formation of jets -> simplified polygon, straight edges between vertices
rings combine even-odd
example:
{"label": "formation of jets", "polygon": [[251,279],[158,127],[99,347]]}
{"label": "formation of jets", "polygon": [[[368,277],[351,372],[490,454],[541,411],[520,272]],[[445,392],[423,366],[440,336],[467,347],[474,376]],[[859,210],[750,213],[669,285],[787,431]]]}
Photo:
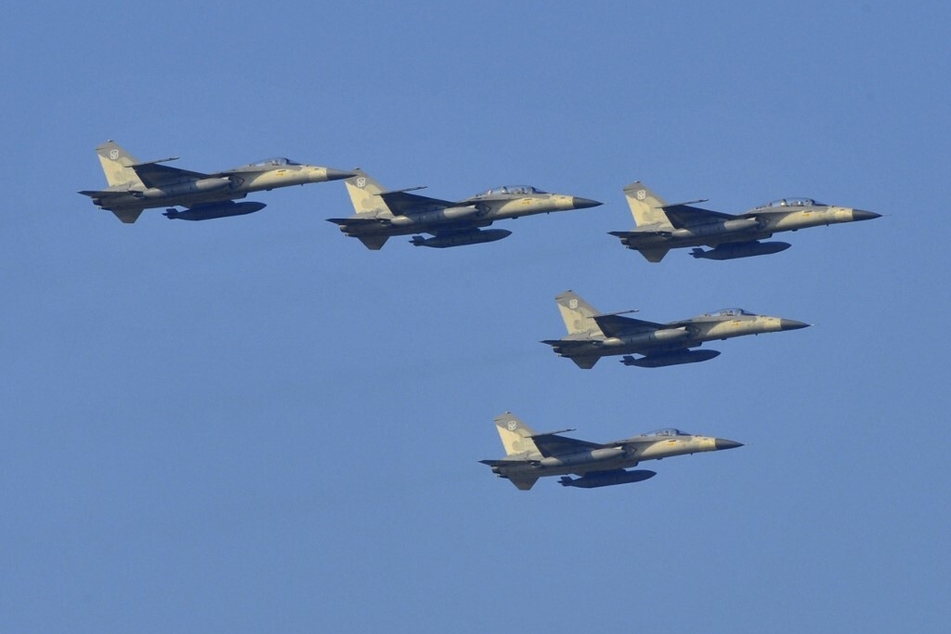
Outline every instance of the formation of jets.
{"label": "formation of jets", "polygon": [[[112,140],[96,148],[108,185],[106,189],[79,192],[126,223],[134,223],[145,209],[165,207],[166,218],[197,221],[249,214],[265,208],[264,202],[241,201],[249,193],[295,185],[344,180],[355,214],[328,220],[372,250],[380,250],[390,237],[409,235],[411,244],[438,249],[497,241],[509,236],[511,231],[490,227],[496,220],[595,207],[603,203],[572,195],[548,193],[531,186],[502,186],[455,202],[412,193],[422,187],[388,191],[360,169],[347,171],[275,158],[219,172],[203,173],[166,166],[174,157],[141,163]],[[697,207],[705,199],[670,205],[638,180],[623,189],[636,225],[632,231],[611,231],[628,248],[639,251],[649,262],[660,263],[671,249],[691,247],[694,259],[725,260],[777,253],[790,247],[789,242],[767,241],[777,232],[878,218],[877,213],[800,198],[783,199],[734,215]],[[759,315],[736,307],[668,323],[644,321],[619,313],[602,314],[571,290],[555,298],[568,333],[564,338],[542,342],[583,369],[591,369],[602,356],[620,356],[624,365],[652,368],[708,361],[720,354],[717,350],[697,349],[705,342],[741,336],[806,328],[809,324],[787,318]],[[538,433],[507,412],[494,420],[507,455],[501,459],[480,461],[521,490],[529,490],[541,476],[562,476],[559,481],[565,487],[596,488],[645,480],[656,475],[653,470],[629,470],[646,460],[740,447],[739,441],[687,434],[673,428],[602,444],[562,436],[565,431]]]}
{"label": "formation of jets", "polygon": [[[248,193],[290,186],[344,179],[355,213],[349,217],[329,218],[345,235],[358,238],[368,249],[379,250],[391,236],[412,235],[412,245],[439,248],[494,242],[512,234],[506,229],[485,229],[496,221],[538,214],[596,207],[603,203],[583,197],[545,192],[532,186],[501,186],[456,202],[411,193],[423,187],[388,191],[360,169],[348,171],[298,163],[286,158],[274,158],[215,173],[201,173],[164,165],[178,157],[140,162],[112,140],[95,148],[108,184],[106,189],[80,191],[99,207],[115,214],[124,223],[134,223],[145,209],[166,207],[165,216],[171,219],[202,220],[249,214],[265,208],[263,202],[233,202],[245,198]],[[636,224],[635,230],[610,232],[629,248],[641,252],[649,262],[660,262],[671,248],[691,247],[694,258],[724,260],[781,252],[791,245],[785,242],[762,242],[778,232],[877,218],[879,213],[825,204],[804,198],[781,199],[735,216],[694,206],[707,200],[668,204],[638,180],[623,189]]]}

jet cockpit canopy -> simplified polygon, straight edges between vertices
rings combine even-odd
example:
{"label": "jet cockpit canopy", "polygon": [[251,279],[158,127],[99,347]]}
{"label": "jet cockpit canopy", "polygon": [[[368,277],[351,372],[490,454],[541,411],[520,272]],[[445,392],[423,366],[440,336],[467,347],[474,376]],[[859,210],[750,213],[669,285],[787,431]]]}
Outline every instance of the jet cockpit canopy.
{"label": "jet cockpit canopy", "polygon": [[548,193],[531,186],[508,185],[492,188],[473,197],[478,198],[505,195],[520,195],[543,194]]}
{"label": "jet cockpit canopy", "polygon": [[249,164],[250,167],[274,168],[286,166],[298,166],[302,164],[285,157],[273,157]]}
{"label": "jet cockpit canopy", "polygon": [[823,206],[827,206],[810,198],[785,198],[772,201],[768,203],[759,206],[757,209],[776,209],[788,207],[800,207]]}
{"label": "jet cockpit canopy", "polygon": [[707,313],[703,316],[712,317],[725,317],[748,316],[754,316],[756,314],[741,308],[726,308],[711,313]]}
{"label": "jet cockpit canopy", "polygon": [[648,436],[664,437],[687,436],[691,435],[676,428],[665,428],[648,433],[643,435]]}

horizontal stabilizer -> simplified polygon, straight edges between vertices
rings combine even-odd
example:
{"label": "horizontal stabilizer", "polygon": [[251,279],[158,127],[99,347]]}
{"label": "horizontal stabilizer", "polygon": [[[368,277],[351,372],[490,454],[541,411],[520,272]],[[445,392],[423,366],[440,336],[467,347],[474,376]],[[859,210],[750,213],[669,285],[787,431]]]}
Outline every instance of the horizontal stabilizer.
{"label": "horizontal stabilizer", "polygon": [[540,464],[540,461],[526,458],[522,458],[510,459],[504,458],[502,459],[497,459],[493,460],[489,459],[478,461],[481,463],[493,467],[501,467],[525,465],[535,465]]}
{"label": "horizontal stabilizer", "polygon": [[576,340],[568,339],[560,339],[558,340],[542,340],[541,343],[557,348],[568,350],[574,348],[586,347],[593,343],[590,339],[580,339]]}
{"label": "horizontal stabilizer", "polygon": [[79,194],[94,198],[102,198],[112,196],[122,195],[126,195],[127,192],[118,191],[110,190],[84,190],[78,192]]}

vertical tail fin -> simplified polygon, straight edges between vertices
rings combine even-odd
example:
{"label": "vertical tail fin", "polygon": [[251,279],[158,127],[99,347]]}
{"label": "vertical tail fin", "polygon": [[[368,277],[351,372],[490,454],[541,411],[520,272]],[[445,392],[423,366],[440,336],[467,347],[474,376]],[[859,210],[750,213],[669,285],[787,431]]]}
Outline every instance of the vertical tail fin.
{"label": "vertical tail fin", "polygon": [[574,292],[570,290],[558,295],[555,299],[569,335],[583,333],[603,336],[603,332],[592,317],[601,313]]}
{"label": "vertical tail fin", "polygon": [[357,214],[367,214],[377,217],[392,217],[393,215],[379,194],[385,191],[379,182],[369,176],[360,169],[353,169],[355,176],[348,178],[344,181],[354,209]]}
{"label": "vertical tail fin", "polygon": [[623,189],[637,227],[654,226],[658,228],[670,229],[674,228],[663,209],[667,203],[639,181],[636,181]]}
{"label": "vertical tail fin", "polygon": [[537,447],[530,437],[536,432],[508,411],[495,418],[495,423],[507,456],[538,452]]}
{"label": "vertical tail fin", "polygon": [[110,140],[96,148],[97,153],[109,186],[124,185],[126,184],[144,186],[137,174],[130,166],[139,162],[116,142]]}

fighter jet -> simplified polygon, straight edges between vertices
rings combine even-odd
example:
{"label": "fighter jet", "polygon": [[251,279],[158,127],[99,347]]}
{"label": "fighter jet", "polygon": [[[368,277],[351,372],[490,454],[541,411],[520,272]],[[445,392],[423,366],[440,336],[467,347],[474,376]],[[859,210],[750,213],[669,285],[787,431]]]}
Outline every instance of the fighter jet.
{"label": "fighter jet", "polygon": [[713,350],[691,350],[706,341],[804,328],[810,325],[799,321],[755,314],[739,308],[726,309],[671,323],[656,323],[623,316],[627,311],[609,314],[600,313],[570,289],[555,298],[569,335],[560,340],[543,340],[560,356],[569,358],[581,368],[590,370],[602,356],[625,355],[622,360],[625,365],[651,368],[705,361],[718,356],[720,352]]}
{"label": "fighter jet", "polygon": [[[752,209],[737,216],[692,206],[707,199],[669,205],[638,180],[623,189],[637,226],[633,231],[614,231],[609,234],[619,237],[626,247],[639,251],[650,262],[660,262],[671,248],[695,247],[691,253],[694,258],[724,260],[776,253],[791,247],[787,242],[759,242],[770,237],[776,232],[797,230],[810,227],[878,218],[880,214],[868,211],[824,204],[808,198],[781,199]],[[703,250],[700,246],[710,246],[711,250]]]}
{"label": "fighter jet", "polygon": [[[376,181],[360,170],[354,170],[357,175],[345,181],[356,215],[345,218],[332,218],[327,220],[338,225],[347,236],[357,237],[370,250],[378,250],[393,236],[415,234],[410,241],[415,246],[443,248],[496,241],[509,236],[512,232],[502,229],[480,229],[490,226],[495,220],[598,206],[600,202],[573,196],[547,193],[530,186],[507,186],[492,189],[461,201],[449,201],[408,193],[423,188],[417,187],[403,190],[387,191]],[[429,234],[433,237],[425,237],[417,234]]]}
{"label": "fighter jet", "polygon": [[[175,168],[161,164],[178,158],[174,157],[141,163],[112,140],[96,148],[109,187],[104,190],[78,192],[90,197],[98,207],[111,211],[124,223],[134,223],[145,209],[167,207],[164,215],[169,218],[195,221],[254,213],[265,207],[265,203],[253,202],[234,203],[233,200],[245,198],[249,192],[349,178],[353,173],[328,168],[302,164],[283,158],[274,158],[232,169],[209,174]],[[185,207],[185,211],[177,210],[177,206]]]}
{"label": "fighter jet", "polygon": [[[739,442],[711,437],[691,435],[672,428],[601,444],[560,436],[571,429],[545,433],[537,433],[511,413],[507,412],[494,419],[506,454],[503,459],[479,461],[489,466],[499,477],[509,479],[519,490],[530,490],[540,477],[561,475],[560,484],[567,487],[596,488],[646,480],[657,473],[650,470],[625,470],[644,461],[700,452],[724,450],[744,446]],[[572,479],[569,474],[581,476]]]}

